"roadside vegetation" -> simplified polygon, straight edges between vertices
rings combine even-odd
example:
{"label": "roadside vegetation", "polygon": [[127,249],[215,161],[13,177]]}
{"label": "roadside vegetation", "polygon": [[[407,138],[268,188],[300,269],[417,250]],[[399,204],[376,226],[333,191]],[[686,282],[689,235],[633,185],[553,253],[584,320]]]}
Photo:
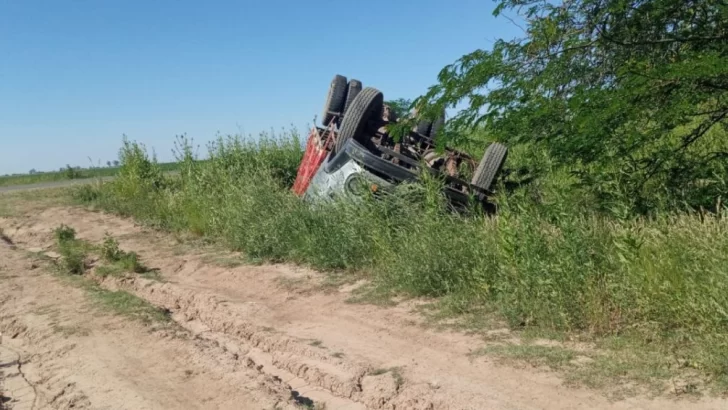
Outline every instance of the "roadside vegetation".
{"label": "roadside vegetation", "polygon": [[[66,180],[82,179],[106,177],[115,176],[119,169],[117,160],[117,166],[102,167],[84,168],[67,166],[59,171],[45,172],[34,172],[26,174],[6,175],[0,177],[0,187],[18,185],[27,185],[46,182],[52,182]],[[163,163],[159,166],[165,171],[173,171],[177,168],[175,163]]]}
{"label": "roadside vegetation", "polygon": [[[76,238],[76,233],[74,229],[66,225],[61,225],[54,230],[56,246],[60,255],[57,265],[57,272],[73,284],[84,289],[100,306],[111,311],[140,321],[146,324],[161,323],[167,323],[171,321],[169,313],[130,293],[122,290],[109,290],[102,287],[98,280],[110,275],[117,276],[149,272],[140,262],[136,254],[132,252],[126,252],[120,249],[116,240],[112,237],[107,235],[102,245],[97,246],[87,241]],[[92,254],[98,254],[103,262],[94,267]]]}
{"label": "roadside vegetation", "polygon": [[[392,196],[353,203],[346,200],[310,205],[289,192],[302,153],[296,134],[250,142],[239,138],[222,139],[209,146],[209,161],[195,160],[191,141],[179,140],[180,176],[167,177],[140,145],[126,140],[122,153],[122,164],[118,180],[101,185],[88,185],[76,189],[77,199],[166,230],[188,232],[224,243],[252,259],[295,262],[328,271],[371,277],[376,294],[388,296],[402,295],[436,297],[443,311],[458,315],[495,315],[513,328],[586,340],[602,340],[604,346],[657,352],[645,366],[658,366],[668,373],[681,367],[695,369],[715,381],[728,382],[728,332],[728,223],[723,210],[699,212],[660,212],[650,216],[602,212],[571,184],[568,173],[555,168],[536,182],[508,189],[509,180],[501,181],[497,216],[491,217],[475,211],[469,214],[453,214],[440,193],[438,180],[426,180],[423,184],[402,186]],[[510,159],[511,169],[533,158],[516,150]],[[544,153],[537,166],[548,166],[548,156]]]}
{"label": "roadside vegetation", "polygon": [[[436,298],[440,311],[463,317],[493,317],[526,334],[589,342],[611,353],[590,357],[591,366],[579,367],[595,383],[603,376],[641,380],[664,379],[679,374],[696,374],[698,385],[709,384],[725,392],[728,387],[728,220],[724,203],[728,187],[727,83],[725,41],[726,8],[711,0],[698,5],[676,0],[633,2],[582,0],[555,7],[547,3],[510,0],[502,2],[497,12],[517,11],[524,5],[525,39],[497,42],[492,52],[479,50],[443,70],[439,83],[414,104],[424,116],[466,99],[471,105],[446,125],[445,141],[480,155],[489,141],[505,141],[512,148],[495,199],[498,214],[489,217],[476,209],[464,214],[453,213],[440,193],[441,181],[429,177],[418,184],[403,185],[383,198],[308,204],[289,193],[302,153],[298,134],[262,136],[255,141],[237,137],[221,138],[209,145],[204,162],[195,156],[194,143],[181,137],[176,143],[180,174],[170,178],[141,145],[124,139],[117,180],[98,186],[80,186],[75,198],[169,231],[183,231],[221,242],[251,258],[273,262],[288,261],[346,275],[371,277],[373,295]],[[561,368],[575,357],[572,353],[543,347],[518,347],[513,355]]]}

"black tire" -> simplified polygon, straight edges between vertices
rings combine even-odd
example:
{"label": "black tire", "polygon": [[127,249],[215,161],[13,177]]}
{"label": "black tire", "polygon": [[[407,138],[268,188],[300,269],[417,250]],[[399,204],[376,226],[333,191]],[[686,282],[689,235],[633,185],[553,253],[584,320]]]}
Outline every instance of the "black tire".
{"label": "black tire", "polygon": [[495,179],[501,170],[506,160],[508,151],[507,147],[505,145],[498,143],[492,143],[487,149],[473,175],[471,182],[471,184],[489,191]]}
{"label": "black tire", "polygon": [[371,87],[366,87],[353,100],[346,116],[343,118],[336,142],[335,152],[339,152],[350,138],[361,143],[365,144],[367,138],[365,133],[368,122],[375,117],[381,115],[383,108],[383,94],[378,90]]}
{"label": "black tire", "polygon": [[430,130],[432,126],[431,122],[427,120],[422,120],[417,123],[416,128],[416,132],[426,137],[429,137]]}
{"label": "black tire", "polygon": [[344,108],[343,111],[343,115],[345,115],[351,105],[351,104],[356,97],[362,90],[362,85],[361,81],[355,79],[349,80],[347,91]]}
{"label": "black tire", "polygon": [[442,115],[435,121],[433,122],[427,135],[433,140],[436,140],[437,135],[441,131],[444,126],[445,122],[445,112],[443,111]]}
{"label": "black tire", "polygon": [[324,126],[328,126],[336,115],[332,113],[341,113],[343,112],[347,88],[347,81],[346,77],[340,75],[336,75],[331,82],[327,97],[322,114],[322,123]]}

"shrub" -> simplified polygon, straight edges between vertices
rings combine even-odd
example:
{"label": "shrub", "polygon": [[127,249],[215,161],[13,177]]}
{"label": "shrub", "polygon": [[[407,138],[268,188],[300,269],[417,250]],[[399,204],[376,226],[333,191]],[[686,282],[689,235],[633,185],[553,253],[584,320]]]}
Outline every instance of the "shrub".
{"label": "shrub", "polygon": [[64,224],[54,230],[54,233],[61,258],[61,267],[66,273],[75,274],[83,274],[86,267],[86,249],[84,243],[76,239],[76,233],[74,229]]}
{"label": "shrub", "polygon": [[76,240],[76,233],[74,229],[62,223],[59,227],[54,230],[54,234],[57,242],[60,245]]}
{"label": "shrub", "polygon": [[107,233],[103,242],[101,249],[101,255],[103,259],[116,265],[123,270],[136,273],[143,273],[147,271],[147,268],[140,263],[138,256],[135,252],[127,252],[120,249],[118,241]]}

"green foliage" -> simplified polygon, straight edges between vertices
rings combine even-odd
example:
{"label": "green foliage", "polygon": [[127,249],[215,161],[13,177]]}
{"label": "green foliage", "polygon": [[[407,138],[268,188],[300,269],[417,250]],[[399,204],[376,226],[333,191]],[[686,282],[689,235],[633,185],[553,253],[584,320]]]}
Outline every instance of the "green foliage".
{"label": "green foliage", "polygon": [[[140,263],[138,255],[134,252],[127,252],[120,249],[118,241],[108,234],[106,234],[100,251],[102,258],[113,265],[112,272],[116,267],[118,270],[137,273],[144,273],[148,271],[146,267]],[[102,269],[101,272],[103,277],[103,272],[109,272],[109,269]]]}
{"label": "green foliage", "polygon": [[540,150],[545,148],[554,162],[574,175],[577,183],[606,208],[617,202],[639,213],[671,208],[714,208],[728,190],[728,137],[728,70],[728,6],[721,0],[690,1],[678,0],[582,0],[558,3],[524,0],[501,0],[495,15],[514,11],[524,22],[524,37],[510,41],[498,40],[490,51],[478,50],[466,55],[440,72],[439,82],[415,104],[423,115],[433,115],[464,100],[469,105],[451,121],[446,135],[452,144],[461,144],[476,128],[513,146],[524,145]]}
{"label": "green foliage", "polygon": [[62,224],[54,230],[54,235],[58,244],[63,244],[72,241],[76,239],[76,234],[75,229],[64,224]]}
{"label": "green foliage", "polygon": [[[188,231],[223,242],[252,259],[303,263],[320,269],[369,273],[379,293],[443,297],[450,311],[465,313],[488,307],[516,328],[580,332],[597,336],[630,335],[637,340],[650,340],[671,361],[679,360],[716,377],[727,377],[722,354],[728,347],[728,219],[722,214],[663,214],[648,218],[612,218],[589,213],[590,199],[569,191],[574,175],[556,170],[547,178],[511,190],[498,198],[499,214],[494,218],[477,213],[452,214],[442,196],[440,181],[430,178],[422,184],[405,184],[379,199],[365,197],[358,201],[337,200],[330,203],[306,204],[288,190],[302,153],[296,135],[291,138],[262,138],[256,143],[237,138],[222,139],[209,146],[209,160],[195,160],[190,142],[180,141],[181,171],[179,177],[156,185],[157,172],[141,172],[149,166],[144,149],[130,142],[124,177],[99,187],[95,202],[107,209],[138,217],[160,228]],[[528,157],[534,167],[545,170],[554,164],[547,151],[532,151]],[[515,161],[522,162],[523,151],[515,149]],[[505,184],[518,180],[514,172]],[[117,252],[109,240],[110,255]]]}
{"label": "green foliage", "polygon": [[396,118],[403,118],[409,115],[412,105],[412,100],[408,99],[400,98],[399,99],[386,101],[385,102],[395,114]]}
{"label": "green foliage", "polygon": [[92,185],[88,184],[84,184],[77,187],[71,191],[71,196],[76,200],[83,202],[91,202],[98,199],[98,190],[93,187]]}
{"label": "green foliage", "polygon": [[101,249],[101,257],[106,260],[112,262],[118,261],[124,254],[124,253],[119,247],[118,241],[117,241],[111,236],[107,233],[102,244]]}
{"label": "green foliage", "polygon": [[69,165],[67,165],[64,171],[65,177],[67,179],[74,179],[79,178],[83,175],[82,174],[79,169],[74,168]]}
{"label": "green foliage", "polygon": [[[36,172],[28,174],[16,175],[0,176],[0,186],[8,186],[60,181],[71,179],[101,178],[106,177],[115,176],[118,171],[119,161],[113,161],[115,167],[105,168],[80,168],[68,166],[60,169],[60,171],[50,172]],[[173,171],[177,169],[177,163],[164,163],[159,165],[163,171]]]}
{"label": "green foliage", "polygon": [[86,290],[100,306],[112,312],[137,320],[146,325],[158,324],[172,324],[171,316],[169,311],[155,306],[145,300],[125,291],[121,290],[112,291],[105,289],[95,281],[85,279],[81,279],[78,284]]}
{"label": "green foliage", "polygon": [[54,230],[54,234],[60,255],[61,255],[60,266],[64,272],[77,275],[81,275],[85,272],[86,266],[86,259],[88,248],[86,243],[77,239],[75,230],[63,224]]}

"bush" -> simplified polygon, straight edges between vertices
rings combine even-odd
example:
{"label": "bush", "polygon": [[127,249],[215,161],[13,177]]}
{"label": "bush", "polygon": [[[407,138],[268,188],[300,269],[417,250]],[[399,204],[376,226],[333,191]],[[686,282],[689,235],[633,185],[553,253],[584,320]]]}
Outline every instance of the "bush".
{"label": "bush", "polygon": [[147,271],[146,267],[142,265],[139,261],[138,255],[134,252],[127,252],[120,249],[117,241],[107,233],[101,248],[101,257],[108,262],[110,262],[125,271],[137,273],[143,273]]}
{"label": "bush", "polygon": [[67,273],[80,275],[84,273],[86,266],[86,253],[85,244],[76,239],[76,233],[74,229],[63,224],[54,230],[54,234],[61,257],[61,268]]}
{"label": "bush", "polygon": [[119,260],[124,254],[124,253],[119,247],[118,241],[117,241],[111,236],[107,233],[105,236],[101,249],[101,257],[107,261],[111,262],[115,262]]}
{"label": "bush", "polygon": [[76,238],[76,233],[74,229],[62,223],[59,227],[54,230],[54,235],[58,244],[62,245],[75,240]]}

